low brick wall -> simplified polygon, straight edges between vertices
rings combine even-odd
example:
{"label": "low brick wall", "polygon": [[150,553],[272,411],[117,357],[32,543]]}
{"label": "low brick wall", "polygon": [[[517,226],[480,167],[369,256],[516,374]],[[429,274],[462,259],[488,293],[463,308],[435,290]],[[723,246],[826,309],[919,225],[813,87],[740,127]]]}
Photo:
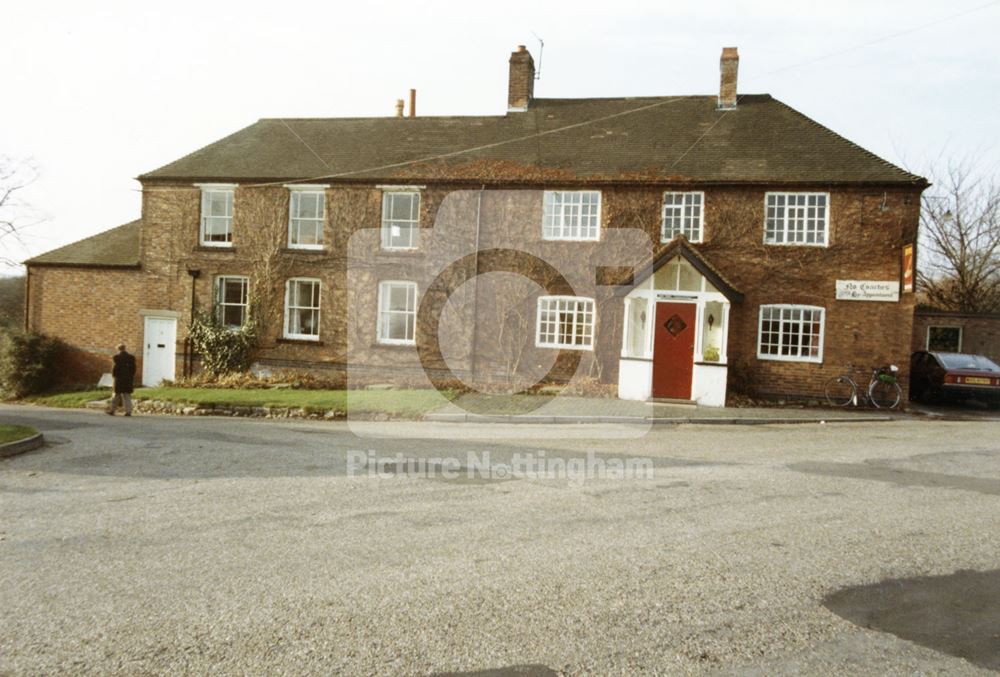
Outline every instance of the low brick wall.
{"label": "low brick wall", "polygon": [[959,327],[962,331],[960,352],[984,355],[996,362],[1000,363],[1000,314],[984,315],[950,312],[917,310],[914,317],[912,340],[912,351],[926,350],[928,328],[933,326],[942,327]]}

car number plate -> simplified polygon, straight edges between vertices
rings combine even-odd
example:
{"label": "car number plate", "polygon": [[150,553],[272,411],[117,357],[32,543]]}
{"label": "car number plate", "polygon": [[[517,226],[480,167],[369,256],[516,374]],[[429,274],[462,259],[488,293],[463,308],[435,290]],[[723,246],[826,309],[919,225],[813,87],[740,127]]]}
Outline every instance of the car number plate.
{"label": "car number plate", "polygon": [[965,382],[969,384],[984,385],[990,385],[991,382],[989,378],[975,377],[966,377]]}

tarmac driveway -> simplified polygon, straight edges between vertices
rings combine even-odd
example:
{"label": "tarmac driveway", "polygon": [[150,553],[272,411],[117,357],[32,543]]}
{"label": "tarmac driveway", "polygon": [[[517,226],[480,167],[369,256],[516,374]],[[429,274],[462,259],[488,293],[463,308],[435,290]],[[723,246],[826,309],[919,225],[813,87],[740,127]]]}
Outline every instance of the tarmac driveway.
{"label": "tarmac driveway", "polygon": [[[0,675],[55,672],[146,673],[433,674],[723,673],[780,674],[986,674],[999,655],[994,637],[981,637],[975,646],[930,641],[922,623],[940,623],[933,636],[961,636],[948,622],[995,629],[1000,541],[1000,423],[924,420],[779,426],[664,426],[634,434],[600,425],[538,428],[459,424],[371,424],[367,431],[344,424],[167,417],[109,418],[98,413],[0,406],[0,420],[37,426],[51,443],[43,449],[0,462]],[[558,473],[576,460],[648,459],[653,472],[626,479],[567,477]],[[547,459],[544,472],[466,474],[464,466],[488,452],[490,468],[512,467],[524,456]],[[914,603],[941,611],[903,628],[892,612]],[[902,600],[868,590],[910,590]],[[455,459],[463,470],[446,478],[443,467]],[[433,456],[422,474],[406,471]]]}

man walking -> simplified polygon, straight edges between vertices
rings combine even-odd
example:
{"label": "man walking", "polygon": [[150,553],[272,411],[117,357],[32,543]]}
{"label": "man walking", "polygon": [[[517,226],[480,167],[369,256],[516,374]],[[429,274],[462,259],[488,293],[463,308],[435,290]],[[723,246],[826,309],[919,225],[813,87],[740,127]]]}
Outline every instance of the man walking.
{"label": "man walking", "polygon": [[113,359],[114,364],[112,374],[114,382],[112,399],[110,409],[106,412],[110,415],[114,415],[119,403],[123,404],[125,411],[125,416],[131,416],[132,408],[132,402],[131,395],[134,389],[134,378],[136,370],[136,362],[135,357],[127,352],[125,344],[119,344],[117,348],[118,352]]}

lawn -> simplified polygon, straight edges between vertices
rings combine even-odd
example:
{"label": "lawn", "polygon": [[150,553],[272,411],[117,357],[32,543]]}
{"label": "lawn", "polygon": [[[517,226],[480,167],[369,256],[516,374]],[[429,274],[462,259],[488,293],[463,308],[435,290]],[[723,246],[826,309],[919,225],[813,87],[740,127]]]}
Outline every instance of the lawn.
{"label": "lawn", "polygon": [[31,427],[27,426],[0,424],[0,444],[16,441],[30,437],[37,434],[37,430]]}
{"label": "lawn", "polygon": [[[302,408],[311,411],[349,411],[353,413],[383,413],[403,417],[417,417],[444,404],[456,395],[450,391],[439,392],[431,389],[411,390],[349,390],[238,389],[187,388],[140,388],[132,395],[135,400],[152,400],[199,405]],[[110,391],[105,389],[52,394],[28,398],[28,402],[53,407],[84,407],[87,402],[110,398]]]}

